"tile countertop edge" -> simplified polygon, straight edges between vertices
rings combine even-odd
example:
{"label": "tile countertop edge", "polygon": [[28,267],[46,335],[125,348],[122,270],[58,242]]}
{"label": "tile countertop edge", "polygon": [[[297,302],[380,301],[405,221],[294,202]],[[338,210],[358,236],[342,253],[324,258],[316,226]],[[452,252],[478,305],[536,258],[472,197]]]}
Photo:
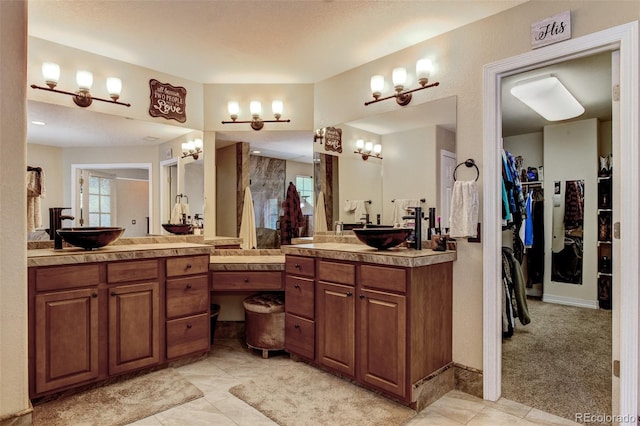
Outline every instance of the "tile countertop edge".
{"label": "tile countertop edge", "polygon": [[457,260],[457,251],[436,252],[430,249],[424,249],[420,251],[409,249],[393,249],[381,251],[361,244],[320,243],[318,244],[309,244],[290,246],[283,246],[282,249],[285,254],[327,258],[341,260],[352,261],[409,267],[414,267],[425,266],[453,261]]}
{"label": "tile countertop edge", "polygon": [[212,255],[210,258],[210,271],[245,271],[249,270],[262,271],[284,271],[285,255],[250,255],[228,256]]}
{"label": "tile countertop edge", "polygon": [[210,245],[189,243],[175,243],[173,244],[156,244],[108,246],[102,249],[91,251],[87,251],[75,248],[68,248],[61,251],[54,251],[53,249],[43,250],[27,250],[27,267],[63,265],[77,264],[97,262],[126,260],[191,255],[209,254],[211,249]]}

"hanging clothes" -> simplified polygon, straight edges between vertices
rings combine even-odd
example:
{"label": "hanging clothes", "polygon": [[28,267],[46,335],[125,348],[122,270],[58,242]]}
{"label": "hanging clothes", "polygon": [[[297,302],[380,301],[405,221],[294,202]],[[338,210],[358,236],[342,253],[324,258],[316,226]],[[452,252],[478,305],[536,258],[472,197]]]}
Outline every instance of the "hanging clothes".
{"label": "hanging clothes", "polygon": [[[531,319],[528,309],[526,297],[526,286],[520,262],[515,257],[513,251],[508,247],[502,247],[502,273],[504,292],[503,306],[506,308],[503,310],[503,335],[506,337],[512,337],[516,317],[522,325],[526,325],[530,323]],[[506,323],[506,330],[504,327]]]}
{"label": "hanging clothes", "polygon": [[294,184],[290,181],[287,191],[285,200],[282,205],[283,209],[283,215],[281,225],[281,244],[286,245],[291,244],[291,239],[299,236],[299,230],[304,224],[304,217],[300,205],[300,201],[299,194]]}
{"label": "hanging clothes", "polygon": [[527,249],[527,285],[530,286],[533,284],[543,283],[544,267],[544,244],[545,240],[544,233],[544,197],[542,187],[533,191],[531,195],[531,206],[533,241],[531,247]]}
{"label": "hanging clothes", "polygon": [[584,192],[583,190],[582,181],[573,180],[575,181],[566,181],[565,200],[565,213],[564,220],[565,230],[579,228],[577,227],[582,227],[584,215]]}

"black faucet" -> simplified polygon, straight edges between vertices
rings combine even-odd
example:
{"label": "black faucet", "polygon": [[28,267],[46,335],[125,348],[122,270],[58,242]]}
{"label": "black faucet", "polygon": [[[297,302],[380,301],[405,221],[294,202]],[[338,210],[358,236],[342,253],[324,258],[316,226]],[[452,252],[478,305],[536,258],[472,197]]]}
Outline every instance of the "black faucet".
{"label": "black faucet", "polygon": [[362,218],[361,216],[360,220],[364,220],[364,222],[365,228],[367,224],[371,224],[370,220],[370,216],[369,213],[366,213]]}
{"label": "black faucet", "polygon": [[417,250],[422,250],[422,234],[421,236],[422,228],[422,224],[421,222],[423,218],[422,211],[422,207],[413,207],[414,213],[411,215],[401,217],[403,220],[410,219],[414,219],[414,235],[413,242],[409,243]]}
{"label": "black faucet", "polygon": [[62,238],[56,231],[62,228],[62,220],[68,219],[73,221],[74,217],[69,215],[62,215],[62,210],[66,210],[71,208],[59,207],[53,207],[49,209],[49,233],[50,239],[54,240],[54,249],[62,249]]}

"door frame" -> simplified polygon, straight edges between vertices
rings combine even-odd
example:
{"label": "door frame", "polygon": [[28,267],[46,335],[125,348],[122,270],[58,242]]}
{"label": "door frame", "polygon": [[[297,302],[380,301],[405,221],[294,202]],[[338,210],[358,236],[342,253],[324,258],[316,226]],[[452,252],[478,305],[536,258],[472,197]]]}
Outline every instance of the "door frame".
{"label": "door frame", "polygon": [[635,424],[638,402],[638,352],[639,264],[637,256],[639,252],[640,228],[637,214],[640,205],[639,178],[640,149],[639,144],[639,57],[638,20],[581,37],[528,52],[484,66],[483,122],[483,244],[483,398],[495,402],[501,395],[501,369],[502,363],[501,344],[501,294],[498,284],[501,280],[500,258],[501,236],[501,199],[500,164],[501,134],[501,79],[507,76],[554,63],[602,52],[620,50],[620,87],[625,89],[621,91],[620,108],[620,155],[616,162],[621,174],[619,185],[621,197],[620,216],[620,272],[614,282],[620,289],[620,301],[614,301],[614,308],[624,320],[620,322],[620,398],[618,412],[624,417],[621,424]]}

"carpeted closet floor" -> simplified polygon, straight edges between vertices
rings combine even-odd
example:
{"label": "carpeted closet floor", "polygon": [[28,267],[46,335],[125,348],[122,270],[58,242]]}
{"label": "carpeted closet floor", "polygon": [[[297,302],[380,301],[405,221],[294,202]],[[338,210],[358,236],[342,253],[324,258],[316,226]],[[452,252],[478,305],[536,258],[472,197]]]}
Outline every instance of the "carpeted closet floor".
{"label": "carpeted closet floor", "polygon": [[587,413],[605,415],[611,414],[611,316],[611,311],[581,308],[541,302],[540,300],[529,298],[528,305],[532,323],[525,326],[518,323],[512,338],[503,340],[502,351],[502,397],[569,419],[574,420],[576,413]]}

